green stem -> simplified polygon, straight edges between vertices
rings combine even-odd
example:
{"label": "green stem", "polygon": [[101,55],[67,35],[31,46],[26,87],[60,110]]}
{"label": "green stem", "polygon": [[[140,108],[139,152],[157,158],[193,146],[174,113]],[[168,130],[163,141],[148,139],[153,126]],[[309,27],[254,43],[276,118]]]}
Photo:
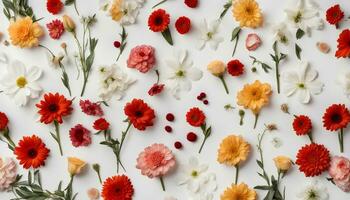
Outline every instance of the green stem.
{"label": "green stem", "polygon": [[282,171],[278,170],[278,175],[277,184],[278,186],[281,178],[281,172]]}
{"label": "green stem", "polygon": [[7,143],[11,148],[13,151],[16,146],[12,139],[11,138],[9,134],[9,129],[6,127],[4,131],[3,135],[7,141]]}
{"label": "green stem", "polygon": [[162,176],[160,176],[160,180],[163,192],[164,190],[165,192],[165,186],[164,181]]}
{"label": "green stem", "polygon": [[237,45],[238,45],[239,35],[237,35],[234,48],[232,55],[233,58],[234,56],[234,55],[236,51]]}
{"label": "green stem", "polygon": [[341,128],[339,134],[338,132],[338,137],[340,148],[340,152],[343,153],[344,151],[343,136],[344,132],[343,134],[343,128]]}
{"label": "green stem", "polygon": [[310,132],[307,134],[311,143],[314,143],[312,133]]}
{"label": "green stem", "polygon": [[74,0],[74,8],[78,16],[80,16],[78,9],[77,10],[76,0]]}
{"label": "green stem", "polygon": [[239,165],[238,164],[235,166],[236,170],[235,183],[236,186],[238,184],[239,170]]}
{"label": "green stem", "polygon": [[199,150],[199,154],[200,154],[202,150],[207,139],[206,135],[201,145]]}
{"label": "green stem", "polygon": [[259,116],[259,113],[256,113],[255,115],[254,128],[255,129],[256,128]]}
{"label": "green stem", "polygon": [[129,120],[128,125],[128,126],[126,130],[127,131],[122,132],[122,136],[120,144],[118,149],[116,153],[117,161],[117,172],[119,172],[119,165],[121,165],[124,170],[125,170],[125,169],[122,164],[120,157],[122,148],[126,137],[131,127],[132,124]]}
{"label": "green stem", "polygon": [[56,140],[58,144],[61,156],[63,156],[63,151],[62,149],[60,135],[59,124],[55,119],[54,123],[56,136]]}
{"label": "green stem", "polygon": [[153,9],[158,6],[166,2],[168,0],[163,0],[161,1],[152,7],[152,9]]}
{"label": "green stem", "polygon": [[84,95],[87,82],[88,79],[87,78],[84,73],[84,79],[82,91],[81,90],[81,95],[80,96],[82,97]]}
{"label": "green stem", "polygon": [[222,74],[221,76],[219,76],[220,79],[225,89],[227,95],[228,94],[229,94],[228,88],[223,76]]}

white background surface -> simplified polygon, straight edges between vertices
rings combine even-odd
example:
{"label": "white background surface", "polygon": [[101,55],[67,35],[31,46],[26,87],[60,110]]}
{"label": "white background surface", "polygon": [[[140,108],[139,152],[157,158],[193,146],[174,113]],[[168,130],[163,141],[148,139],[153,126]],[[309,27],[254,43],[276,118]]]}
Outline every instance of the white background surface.
{"label": "white background surface", "polygon": [[[259,68],[259,74],[251,73],[249,55],[253,55],[273,66],[271,59],[268,54],[272,52],[271,26],[284,16],[283,9],[287,7],[287,1],[273,0],[266,1],[259,0],[265,19],[264,27],[255,30],[245,29],[241,32],[241,37],[235,57],[245,63],[246,73],[237,79],[226,75],[226,80],[229,86],[230,95],[226,95],[219,80],[206,71],[206,64],[213,59],[220,59],[226,62],[230,60],[233,46],[230,40],[232,29],[238,25],[233,19],[230,9],[220,25],[220,33],[225,39],[216,52],[206,47],[202,52],[195,49],[199,22],[205,18],[209,21],[218,18],[225,0],[215,1],[207,1],[201,0],[198,8],[194,9],[187,8],[182,1],[170,0],[161,6],[171,14],[171,29],[175,45],[171,48],[161,36],[148,30],[147,21],[151,8],[157,1],[153,0],[147,2],[141,10],[136,24],[126,27],[129,35],[127,48],[117,64],[127,70],[131,76],[138,78],[138,82],[130,88],[122,101],[111,100],[109,108],[104,107],[105,117],[112,125],[113,136],[120,136],[121,131],[125,129],[123,106],[133,98],[142,98],[155,109],[157,118],[154,126],[143,133],[132,129],[126,141],[123,151],[122,159],[135,188],[134,200],[153,199],[159,200],[170,194],[181,200],[186,199],[186,189],[176,184],[179,175],[178,170],[165,178],[167,192],[162,192],[159,180],[146,178],[135,168],[137,155],[147,146],[156,142],[161,142],[172,148],[180,164],[186,163],[190,155],[196,155],[202,138],[200,130],[189,126],[185,120],[185,113],[191,106],[198,106],[204,110],[207,116],[207,123],[213,126],[212,135],[208,140],[200,157],[200,161],[209,163],[209,170],[216,173],[219,187],[213,199],[219,199],[220,194],[234,181],[234,168],[221,165],[216,162],[217,149],[221,140],[229,134],[241,134],[253,147],[250,158],[241,168],[239,181],[247,183],[251,187],[265,182],[255,173],[259,170],[255,161],[257,154],[256,144],[258,133],[262,131],[265,123],[277,123],[278,130],[266,136],[263,147],[268,173],[275,173],[272,158],[277,155],[288,155],[294,160],[299,148],[309,142],[307,137],[297,137],[292,130],[292,117],[281,112],[278,106],[283,103],[289,103],[291,114],[308,114],[313,121],[313,132],[315,141],[323,144],[330,150],[332,155],[339,155],[337,135],[324,130],[321,117],[325,109],[332,103],[349,103],[347,99],[335,81],[338,74],[349,68],[349,59],[336,59],[334,55],[336,48],[336,42],[339,32],[350,25],[349,20],[342,23],[339,30],[327,24],[324,31],[312,31],[312,37],[305,37],[298,41],[303,50],[302,59],[310,62],[312,67],[319,71],[319,79],[326,84],[322,95],[315,96],[310,104],[302,105],[294,98],[287,98],[282,94],[278,95],[276,91],[274,71],[266,74]],[[27,107],[17,108],[9,97],[1,93],[0,100],[0,111],[5,112],[10,120],[10,128],[13,139],[17,142],[22,136],[36,134],[40,136],[51,150],[50,156],[46,161],[46,166],[41,168],[43,186],[53,191],[60,180],[69,181],[66,156],[76,156],[90,163],[100,163],[102,179],[116,174],[115,160],[111,150],[98,144],[103,139],[99,136],[93,136],[92,143],[89,147],[76,148],[72,146],[69,137],[69,129],[79,123],[93,131],[92,124],[95,119],[82,113],[78,104],[79,96],[74,102],[74,111],[71,117],[65,119],[61,131],[64,155],[60,156],[56,144],[49,134],[53,127],[41,124],[38,120],[37,110],[35,106],[39,99],[32,101]],[[147,91],[156,80],[155,73],[142,74],[135,70],[126,69],[126,62],[130,49],[138,44],[148,44],[156,47],[157,67],[161,73],[166,67],[164,60],[172,55],[174,49],[188,49],[196,67],[203,69],[204,77],[193,85],[192,91],[180,101],[175,100],[168,92],[156,97],[148,96]],[[113,64],[118,52],[113,46],[113,41],[119,39],[118,34],[121,30],[120,26],[98,9],[98,0],[77,0],[78,8],[83,15],[97,13],[98,22],[93,29],[93,35],[99,39],[94,67]],[[253,131],[253,115],[247,110],[243,126],[239,126],[238,108],[228,113],[223,107],[229,102],[236,107],[236,93],[244,84],[252,82],[257,79],[272,84],[274,91],[270,105],[262,110],[258,127]],[[67,92],[60,82],[60,73],[49,67],[43,49],[26,50],[1,45],[0,51],[7,53],[11,59],[18,59],[30,66],[35,65],[41,67],[45,73],[39,81],[45,92],[59,92],[68,96]],[[79,192],[78,199],[87,199],[86,190],[91,187],[100,188],[96,175],[90,167],[86,172],[74,180],[74,191]],[[295,195],[307,179],[295,166],[281,183],[287,187],[286,194],[288,200],[296,199]],[[59,41],[53,41],[47,34],[41,43],[58,53],[60,42],[67,42],[69,52],[75,51],[75,45],[70,34],[65,33]],[[51,16],[46,9],[46,1],[30,1],[37,17],[45,17],[39,22],[43,25],[60,16]],[[193,28],[190,34],[182,36],[175,31],[174,24],[176,19],[183,15],[188,16],[192,21]],[[262,47],[251,53],[246,50],[243,42],[247,34],[253,32],[258,33],[263,41]],[[326,181],[327,174],[325,172],[320,178],[329,190],[331,200],[348,200],[350,196]],[[95,70],[90,78],[84,98],[97,101],[98,78]],[[339,2],[348,17],[350,13],[350,5],[347,0],[320,0],[322,18],[328,7]],[[297,63],[293,43],[288,47],[281,50],[289,55],[288,60],[281,65],[281,71],[295,67]],[[71,65],[67,68],[74,96],[80,94],[82,80],[75,80],[76,74],[75,66]],[[318,41],[324,41],[331,45],[331,52],[325,56],[315,48]],[[201,138],[194,144],[187,142],[186,133],[190,131],[195,131]],[[205,106],[195,98],[202,90],[207,93],[210,104]],[[350,137],[348,128],[345,132],[345,156],[350,157]],[[7,32],[8,22],[4,15],[0,15],[0,32]],[[273,137],[280,137],[284,145],[277,149],[270,144]],[[13,156],[4,144],[0,144],[0,156]],[[174,112],[176,119],[174,123],[169,123],[164,119],[167,112]],[[173,143],[178,140],[183,142],[184,149],[180,151],[173,149]],[[73,7],[65,7],[61,15],[66,13],[76,18]],[[6,200],[14,196],[10,193],[0,193],[0,200]],[[170,124],[173,128],[173,134],[167,134],[164,130],[164,126]],[[266,194],[258,191],[260,199]],[[2,72],[6,66],[0,66]],[[75,18],[77,24],[79,19]]]}

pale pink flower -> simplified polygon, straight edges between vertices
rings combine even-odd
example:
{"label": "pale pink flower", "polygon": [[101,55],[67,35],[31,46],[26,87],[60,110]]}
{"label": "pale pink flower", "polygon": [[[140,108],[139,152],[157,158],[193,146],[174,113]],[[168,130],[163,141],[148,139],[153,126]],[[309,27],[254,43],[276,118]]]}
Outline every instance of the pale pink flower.
{"label": "pale pink flower", "polygon": [[176,161],[174,156],[169,148],[162,144],[154,144],[150,146],[145,148],[143,152],[140,153],[137,159],[137,163],[136,168],[141,170],[141,174],[144,175],[148,176],[149,178],[160,177],[164,176],[165,175],[171,170],[175,167]]}
{"label": "pale pink flower", "polygon": [[10,185],[16,180],[17,173],[17,169],[15,161],[11,158],[8,158],[5,160],[1,158],[0,159],[0,191],[3,191],[9,189]]}
{"label": "pale pink flower", "polygon": [[148,72],[154,65],[156,61],[155,56],[155,50],[152,46],[146,45],[141,45],[133,48],[130,53],[129,57],[127,61],[127,66],[130,68],[135,68],[141,72],[144,73]]}
{"label": "pale pink flower", "polygon": [[91,189],[87,190],[87,194],[90,200],[98,200],[100,195],[99,190],[95,188],[89,188]]}
{"label": "pale pink flower", "polygon": [[260,38],[257,34],[251,33],[250,35],[249,33],[246,39],[246,44],[245,42],[247,50],[252,51],[256,50],[259,46],[260,48],[261,43],[261,39]]}
{"label": "pale pink flower", "polygon": [[332,177],[335,184],[341,189],[346,192],[349,192],[350,190],[350,160],[344,157],[340,156],[334,156],[331,161],[331,164],[329,169],[329,173],[331,177]]}

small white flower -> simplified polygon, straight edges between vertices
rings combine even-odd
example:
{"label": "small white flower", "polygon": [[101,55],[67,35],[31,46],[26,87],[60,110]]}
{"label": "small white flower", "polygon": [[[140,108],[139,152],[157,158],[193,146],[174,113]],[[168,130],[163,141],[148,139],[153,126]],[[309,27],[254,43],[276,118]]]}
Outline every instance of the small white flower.
{"label": "small white flower", "polygon": [[197,68],[193,67],[193,63],[192,60],[188,59],[188,56],[187,51],[180,51],[175,53],[174,57],[168,60],[166,60],[166,64],[168,65],[168,69],[165,74],[166,74],[167,80],[168,78],[167,84],[171,89],[171,93],[176,99],[180,99],[180,93],[184,91],[185,92],[186,92],[190,91],[192,87],[192,82],[190,81],[197,81],[201,79],[203,75],[202,71]]}
{"label": "small white flower", "polygon": [[297,195],[298,199],[303,200],[328,200],[329,198],[328,190],[327,189],[323,184],[316,180],[313,180],[300,191]]}
{"label": "small white flower", "polygon": [[209,25],[206,20],[205,18],[200,26],[200,30],[201,34],[199,39],[199,43],[198,45],[199,49],[203,49],[206,45],[208,43],[213,50],[216,50],[219,44],[219,43],[223,42],[223,38],[218,35],[218,29],[220,24],[220,20],[216,20],[212,21]]}
{"label": "small white flower", "polygon": [[292,35],[291,34],[287,27],[286,23],[282,22],[272,27],[273,37],[274,41],[277,41],[283,44],[288,45]]}
{"label": "small white flower", "polygon": [[217,185],[216,178],[215,174],[211,173],[204,178],[202,183],[201,184],[201,190],[197,193],[190,193],[189,196],[189,200],[213,200],[214,198],[214,193],[217,189]]}
{"label": "small white flower", "polygon": [[60,66],[59,62],[65,66],[70,64],[70,60],[69,60],[68,56],[66,56],[64,52],[61,52],[54,56],[51,53],[47,52],[46,51],[46,56],[49,66],[56,69],[59,68],[60,68]]}
{"label": "small white flower", "polygon": [[306,104],[310,102],[311,98],[311,94],[317,94],[321,93],[324,86],[324,84],[316,80],[318,75],[318,71],[311,69],[311,68],[307,62],[301,62],[300,66],[296,69],[290,70],[282,74],[282,77],[284,81],[283,88],[284,86],[284,92],[287,96],[291,96],[295,94],[298,96],[300,102]]}
{"label": "small white flower", "polygon": [[205,178],[206,174],[205,174],[208,168],[208,165],[204,164],[199,164],[199,160],[195,157],[191,157],[189,160],[188,164],[183,167],[182,172],[182,177],[180,181],[179,182],[180,185],[187,185],[187,189],[193,193],[197,193],[199,191],[204,178]]}
{"label": "small white flower", "polygon": [[276,148],[280,148],[281,147],[283,143],[281,139],[277,137],[274,137],[271,141],[272,145]]}
{"label": "small white flower", "polygon": [[122,2],[121,9],[124,14],[120,21],[119,21],[121,25],[127,25],[134,24],[139,13],[139,6],[138,2],[137,2],[133,0],[125,0]]}
{"label": "small white flower", "polygon": [[350,71],[343,73],[339,74],[339,75],[336,82],[338,83],[343,90],[344,94],[349,98],[350,98]]}
{"label": "small white flower", "polygon": [[35,98],[39,97],[40,91],[43,89],[35,82],[41,77],[42,71],[39,67],[31,67],[28,71],[22,62],[18,61],[13,61],[11,64],[7,65],[7,72],[0,81],[0,83],[3,88],[4,93],[12,97],[16,105],[23,106],[27,104],[29,98]]}

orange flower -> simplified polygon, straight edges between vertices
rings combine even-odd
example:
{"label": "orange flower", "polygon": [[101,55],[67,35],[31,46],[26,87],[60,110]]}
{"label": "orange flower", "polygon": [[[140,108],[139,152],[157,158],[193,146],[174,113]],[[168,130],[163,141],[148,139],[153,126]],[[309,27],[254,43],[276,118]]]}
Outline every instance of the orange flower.
{"label": "orange flower", "polygon": [[8,29],[10,38],[13,45],[18,46],[22,48],[30,48],[35,47],[39,45],[39,39],[44,33],[42,28],[37,22],[33,22],[32,18],[28,17],[24,17],[26,18],[20,18],[15,21],[11,21],[10,25]]}

